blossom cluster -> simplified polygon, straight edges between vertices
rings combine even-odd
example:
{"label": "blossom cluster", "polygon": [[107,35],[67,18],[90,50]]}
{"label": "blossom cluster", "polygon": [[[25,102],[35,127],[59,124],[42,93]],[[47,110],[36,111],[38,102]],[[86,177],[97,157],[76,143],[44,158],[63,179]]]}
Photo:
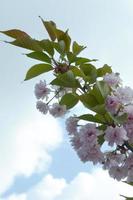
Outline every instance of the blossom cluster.
{"label": "blossom cluster", "polygon": [[[52,116],[56,117],[60,117],[64,115],[65,114],[67,110],[66,111],[66,107],[65,105],[61,105],[58,103],[54,103],[51,105],[49,105],[50,101],[46,103],[41,100],[47,99],[46,100],[50,99],[49,98],[49,96],[52,91],[51,89],[47,87],[45,79],[44,81],[41,81],[35,85],[35,89],[34,91],[35,95],[38,100],[36,104],[36,107],[41,113],[46,114],[49,112]],[[58,96],[60,92],[57,92]],[[56,95],[55,96],[56,98]]]}
{"label": "blossom cluster", "polygon": [[[106,74],[103,78],[104,82],[110,87],[110,94],[106,97],[105,102],[105,107],[108,112],[113,116],[122,116],[123,114],[127,114],[127,118],[123,124],[107,124],[107,125],[104,131],[99,130],[98,124],[88,123],[84,125],[78,125],[79,120],[76,116],[68,118],[66,121],[66,128],[69,133],[71,143],[78,155],[83,162],[91,161],[95,164],[98,163],[102,164],[104,169],[108,169],[110,176],[118,180],[119,181],[127,177],[127,182],[133,182],[133,151],[132,147],[133,139],[133,90],[129,87],[122,87],[122,82],[120,78],[118,73],[112,73]],[[101,150],[101,146],[99,144],[98,140],[101,135],[106,142],[112,149],[111,151],[107,151]]]}
{"label": "blossom cluster", "polygon": [[[120,118],[125,117],[123,121],[116,123],[114,121],[104,124],[104,130],[100,128],[101,124],[97,123],[92,123],[80,124],[80,118],[75,115],[70,117],[66,119],[66,129],[69,135],[71,144],[74,149],[81,160],[81,161],[86,162],[90,161],[94,164],[100,163],[103,167],[109,171],[110,176],[120,181],[122,179],[127,178],[127,182],[133,182],[133,146],[132,148],[133,140],[133,90],[129,87],[122,87],[122,81],[118,73],[113,73],[108,73],[103,76],[103,81],[107,84],[110,89],[109,93],[105,99],[105,108],[110,117],[115,118]],[[51,100],[48,101],[50,93],[53,92],[52,89],[48,88],[45,81],[41,81],[35,85],[35,95],[38,100],[36,106],[38,110],[44,114],[47,114],[48,112],[55,117],[61,117],[67,113],[67,109],[65,105],[61,105],[57,103],[50,105]],[[54,91],[56,99],[60,99],[65,93],[72,92],[71,88],[60,87],[56,86]],[[103,143],[111,147],[109,151],[103,146]],[[102,137],[103,142],[101,143],[99,142]],[[43,102],[44,98],[48,103]]]}

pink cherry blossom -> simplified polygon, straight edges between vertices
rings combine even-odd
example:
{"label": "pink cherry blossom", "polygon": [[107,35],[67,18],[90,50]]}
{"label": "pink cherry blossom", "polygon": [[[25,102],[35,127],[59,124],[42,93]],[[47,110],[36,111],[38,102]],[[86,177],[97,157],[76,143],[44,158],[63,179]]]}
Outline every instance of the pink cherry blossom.
{"label": "pink cherry blossom", "polygon": [[124,107],[124,112],[127,113],[128,116],[126,117],[128,118],[127,123],[133,123],[133,105],[132,104]]}
{"label": "pink cherry blossom", "polygon": [[115,127],[110,127],[112,126],[108,127],[107,128],[105,132],[105,137],[104,137],[107,142],[108,140],[108,144],[111,146],[115,145],[114,144],[118,145],[122,145],[124,141],[124,140],[128,140],[127,134],[126,130],[122,127],[118,127],[117,126]]}
{"label": "pink cherry blossom", "polygon": [[108,95],[106,101],[106,106],[107,110],[113,114],[115,114],[118,110],[120,107],[120,103],[119,99],[115,96],[112,96]]}
{"label": "pink cherry blossom", "polygon": [[128,169],[127,182],[129,183],[133,182],[133,169],[132,167],[129,171]]}
{"label": "pink cherry blossom", "polygon": [[78,132],[74,135],[72,136],[74,137],[70,137],[70,142],[72,146],[75,150],[76,151],[82,146],[82,142],[81,144],[79,133]]}
{"label": "pink cherry blossom", "polygon": [[34,92],[37,99],[44,99],[44,98],[48,99],[48,94],[49,94],[51,90],[50,89],[46,87],[46,81],[44,80],[45,81],[41,81],[35,85],[35,89]]}
{"label": "pink cherry blossom", "polygon": [[105,158],[106,156],[105,161],[103,164],[104,164],[103,167],[105,169],[109,169],[114,166],[119,166],[119,164],[124,163],[125,159],[125,155],[123,154],[118,154],[113,152],[109,152],[105,154]]}
{"label": "pink cherry blossom", "polygon": [[131,169],[133,168],[133,153],[130,153],[125,162],[125,164],[126,168]]}
{"label": "pink cherry blossom", "polygon": [[72,94],[72,88],[64,87],[53,85],[52,87],[55,91],[56,96],[54,97],[58,99],[59,98],[65,95],[66,94],[71,92]]}
{"label": "pink cherry blossom", "polygon": [[67,130],[69,134],[73,134],[77,132],[77,124],[79,120],[79,119],[75,117],[77,116],[72,117],[73,116],[69,117],[66,121],[66,130]]}
{"label": "pink cherry blossom", "polygon": [[125,178],[127,175],[127,169],[125,167],[119,166],[114,166],[110,168],[109,171],[110,176],[117,180],[117,181],[121,181],[120,180]]}
{"label": "pink cherry blossom", "polygon": [[36,106],[37,109],[44,114],[48,114],[47,113],[49,109],[48,105],[41,101],[37,101]]}
{"label": "pink cherry blossom", "polygon": [[95,124],[91,124],[89,123],[87,124],[82,126],[79,131],[80,135],[80,140],[83,144],[87,144],[86,143],[90,146],[92,146],[97,143],[97,135],[99,135],[99,131],[96,129],[96,125]]}
{"label": "pink cherry blossom", "polygon": [[133,99],[133,90],[129,87],[127,86],[123,88],[123,87],[116,88],[118,89],[115,91],[115,94],[121,103],[126,104],[132,103]]}
{"label": "pink cherry blossom", "polygon": [[86,144],[87,145],[83,145],[78,149],[77,153],[79,157],[83,162],[91,161],[94,163],[92,164],[102,163],[104,160],[104,154],[101,152],[100,147],[99,145],[95,145],[90,147],[88,143],[88,145]]}
{"label": "pink cherry blossom", "polygon": [[128,123],[130,122],[126,123],[125,122],[124,127],[127,132],[128,141],[131,145],[133,142],[133,122],[131,123],[132,122]]}
{"label": "pink cherry blossom", "polygon": [[50,114],[55,117],[59,117],[63,116],[66,112],[67,110],[66,109],[66,105],[61,105],[57,103],[56,104],[55,102],[49,110]]}
{"label": "pink cherry blossom", "polygon": [[111,72],[113,73],[107,73],[107,74],[103,76],[103,79],[110,87],[114,87],[118,86],[119,83],[120,85],[121,81],[121,80],[119,76],[119,73],[115,73]]}

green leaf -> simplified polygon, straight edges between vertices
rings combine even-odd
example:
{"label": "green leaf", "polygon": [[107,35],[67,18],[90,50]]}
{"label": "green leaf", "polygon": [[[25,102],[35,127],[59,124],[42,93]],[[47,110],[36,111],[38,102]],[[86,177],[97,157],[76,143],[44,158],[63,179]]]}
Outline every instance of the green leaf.
{"label": "green leaf", "polygon": [[131,182],[121,181],[129,185],[133,186],[133,182]]}
{"label": "green leaf", "polygon": [[90,91],[91,96],[92,94],[96,99],[98,103],[99,104],[103,104],[104,103],[104,99],[99,89],[96,84],[92,87],[94,88]]}
{"label": "green leaf", "polygon": [[17,38],[17,39],[11,42],[7,42],[7,43],[20,47],[35,51],[42,51],[43,50],[39,44],[38,45],[38,41],[33,39],[29,37],[20,37],[22,38]]}
{"label": "green leaf", "polygon": [[102,115],[97,114],[95,115],[89,114],[85,114],[80,116],[77,118],[84,120],[98,123],[102,123],[101,124],[106,122]]}
{"label": "green leaf", "polygon": [[94,66],[91,64],[84,64],[80,65],[80,67],[81,71],[82,70],[87,77],[87,79],[90,83],[94,83],[96,80],[97,76],[97,72],[95,66]]}
{"label": "green leaf", "polygon": [[118,116],[115,117],[115,121],[117,121],[117,123],[121,124],[121,125],[125,123],[127,121],[127,117],[128,117],[127,113],[122,114],[124,115]]}
{"label": "green leaf", "polygon": [[10,37],[17,39],[17,38],[26,37],[30,37],[28,34],[20,30],[16,29],[12,29],[10,30],[4,31],[0,31],[0,33],[2,33]]}
{"label": "green leaf", "polygon": [[71,40],[70,36],[68,35],[68,31],[64,32],[62,30],[56,29],[56,36],[58,40],[58,42],[63,41],[64,41],[65,45],[65,52],[68,52],[70,48]]}
{"label": "green leaf", "polygon": [[69,94],[65,94],[61,99],[60,104],[62,105],[66,105],[67,109],[69,109],[73,107],[77,104],[79,99],[78,100],[77,96],[71,93],[67,93]]}
{"label": "green leaf", "polygon": [[[63,56],[64,56],[65,44],[63,40],[59,41],[61,42],[54,42],[54,47],[58,53],[62,55]],[[64,43],[64,48],[63,46]]]}
{"label": "green leaf", "polygon": [[72,52],[68,52],[67,55],[68,60],[70,64],[76,61],[76,57]]}
{"label": "green leaf", "polygon": [[46,54],[42,52],[33,52],[25,55],[27,56],[34,59],[46,62],[46,63],[50,63],[51,65],[51,60],[49,56]]}
{"label": "green leaf", "polygon": [[116,124],[120,124],[120,125],[125,124],[123,123],[127,121],[127,113],[125,113],[120,116],[113,116],[110,112],[109,114],[110,116]]}
{"label": "green leaf", "polygon": [[102,81],[97,81],[95,85],[94,83],[92,90],[91,89],[89,93],[94,96],[98,103],[99,104],[104,104],[105,103],[105,99],[107,95],[108,95],[110,90],[109,89],[109,88],[106,83],[105,83]]}
{"label": "green leaf", "polygon": [[91,109],[97,105],[98,105],[98,101],[97,100],[93,95],[86,93],[87,94],[80,95],[79,98],[82,103],[88,108]]}
{"label": "green leaf", "polygon": [[110,91],[110,89],[108,85],[103,81],[96,81],[96,85],[101,93],[101,94],[103,97],[104,98],[105,98],[109,95]]}
{"label": "green leaf", "polygon": [[73,72],[74,76],[77,76],[85,78],[86,77],[82,71],[78,68],[74,66],[70,66],[70,70]]}
{"label": "green leaf", "polygon": [[105,141],[104,138],[104,134],[100,135],[98,137],[98,143],[100,146],[103,145],[104,141]]}
{"label": "green leaf", "polygon": [[84,104],[84,106],[97,113],[103,115],[106,113],[105,106],[104,104],[99,105],[98,101],[97,101],[96,97],[91,94],[87,94],[89,93],[81,95],[79,97],[80,101]]}
{"label": "green leaf", "polygon": [[107,129],[107,125],[103,124],[99,126],[98,125],[98,130],[105,131]]}
{"label": "green leaf", "polygon": [[53,41],[52,43],[50,40],[46,39],[47,40],[43,40],[39,41],[39,44],[43,50],[47,52],[47,53],[53,57],[54,53]]}
{"label": "green leaf", "polygon": [[63,73],[65,74],[59,74],[56,79],[55,79],[50,83],[53,85],[57,85],[66,87],[75,88],[79,87],[80,86],[79,82],[75,79],[74,74],[73,75],[72,71],[68,70],[70,71]]}
{"label": "green leaf", "polygon": [[75,56],[76,55],[77,55],[87,47],[79,45],[75,40],[73,43],[72,50]]}
{"label": "green leaf", "polygon": [[91,76],[92,71],[97,69],[91,64],[82,64],[81,66],[80,64],[80,69],[82,69],[82,70],[86,76]]}
{"label": "green leaf", "polygon": [[102,68],[97,69],[97,76],[100,77],[104,76],[106,73],[112,73],[112,70],[110,65],[109,67],[106,63]]}
{"label": "green leaf", "polygon": [[111,116],[109,112],[106,112],[104,115],[104,117],[108,124],[113,124],[114,121]]}
{"label": "green leaf", "polygon": [[64,32],[61,30],[56,28],[56,24],[52,21],[45,21],[40,17],[50,37],[52,41],[55,41],[57,38],[58,42],[59,42],[63,40],[65,44],[65,50],[68,51],[69,51],[70,47],[71,39],[67,32],[68,31]]}
{"label": "green leaf", "polygon": [[88,63],[94,61],[98,61],[95,59],[92,60],[87,58],[81,57],[77,57],[76,61],[76,65],[80,65],[86,63]]}
{"label": "green leaf", "polygon": [[55,32],[56,28],[56,24],[52,21],[45,21],[40,17],[42,22],[46,29],[52,41],[55,41],[56,37],[56,33]]}
{"label": "green leaf", "polygon": [[29,69],[26,75],[25,80],[28,80],[33,78],[41,74],[49,71],[53,69],[51,65],[45,64],[39,64],[35,65]]}
{"label": "green leaf", "polygon": [[126,198],[125,200],[133,200],[133,197],[128,197],[121,195],[119,196]]}
{"label": "green leaf", "polygon": [[65,47],[66,47],[64,40],[60,40],[58,43],[60,47],[60,48],[64,54],[65,51]]}
{"label": "green leaf", "polygon": [[104,115],[106,113],[105,106],[104,104],[100,105],[96,105],[96,106],[91,108],[91,110],[99,114]]}

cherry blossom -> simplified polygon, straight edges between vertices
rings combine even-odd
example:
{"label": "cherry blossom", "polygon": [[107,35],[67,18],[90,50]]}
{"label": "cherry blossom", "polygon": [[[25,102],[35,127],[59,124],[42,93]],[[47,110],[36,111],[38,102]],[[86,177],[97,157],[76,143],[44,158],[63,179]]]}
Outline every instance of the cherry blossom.
{"label": "cherry blossom", "polygon": [[102,164],[104,164],[103,167],[105,169],[109,169],[114,166],[118,166],[125,161],[125,155],[124,154],[120,154],[119,152],[119,154],[115,152],[108,152],[110,153],[106,153],[105,156],[105,162]]}
{"label": "cherry blossom", "polygon": [[114,87],[118,86],[119,83],[120,85],[121,81],[121,80],[119,76],[119,73],[115,73],[111,72],[113,73],[107,73],[104,77],[103,75],[103,79],[110,87]]}
{"label": "cherry blossom", "polygon": [[35,85],[35,89],[34,92],[37,99],[44,99],[44,98],[48,99],[48,94],[49,94],[51,90],[50,89],[46,87],[46,81],[45,80],[43,81],[39,80],[41,81]]}
{"label": "cherry blossom", "polygon": [[47,113],[49,109],[49,106],[48,105],[41,101],[37,101],[36,106],[37,109],[44,114],[48,114]]}
{"label": "cherry blossom", "polygon": [[127,169],[121,166],[114,166],[110,168],[109,171],[110,176],[119,181],[122,179],[124,179],[127,175]]}
{"label": "cherry blossom", "polygon": [[69,117],[66,121],[66,130],[67,130],[69,134],[73,134],[77,132],[77,124],[79,120],[79,119],[75,117],[77,116],[72,117],[73,116]]}
{"label": "cherry blossom", "polygon": [[127,115],[128,118],[127,123],[130,123],[128,124],[133,123],[133,105],[131,104],[132,105],[125,106],[124,110],[125,114],[126,112],[128,116]]}
{"label": "cherry blossom", "polygon": [[109,112],[115,114],[118,110],[119,109],[121,104],[120,103],[119,99],[115,96],[111,95],[113,96],[109,95],[108,94],[106,101],[106,107]]}
{"label": "cherry blossom", "polygon": [[95,124],[91,124],[89,123],[85,125],[83,125],[80,129],[79,133],[80,135],[80,139],[81,143],[86,144],[84,145],[88,144],[88,146],[92,146],[96,144],[97,142],[97,136],[99,133],[100,132],[96,129],[96,125]]}
{"label": "cherry blossom", "polygon": [[108,144],[111,146],[115,145],[114,144],[118,145],[122,145],[126,139],[127,141],[128,139],[126,130],[122,127],[110,127],[110,126],[106,129],[105,133],[105,137],[104,137],[107,142],[108,140]]}
{"label": "cherry blossom", "polygon": [[90,146],[86,144],[82,144],[82,145],[77,151],[77,153],[79,157],[83,162],[91,161],[94,163],[92,164],[102,163],[104,159],[104,154],[101,152],[100,147],[99,145],[95,145],[90,147]]}
{"label": "cherry blossom", "polygon": [[66,105],[61,105],[57,103],[54,103],[49,109],[50,114],[55,117],[59,117],[63,116],[66,112],[67,110],[66,109]]}
{"label": "cherry blossom", "polygon": [[129,183],[133,182],[133,169],[132,167],[129,171],[128,169],[127,182]]}
{"label": "cherry blossom", "polygon": [[117,88],[116,92],[115,93],[115,94],[118,98],[120,102],[124,104],[128,104],[132,103],[133,99],[133,91],[130,87],[126,86],[127,87],[121,87]]}

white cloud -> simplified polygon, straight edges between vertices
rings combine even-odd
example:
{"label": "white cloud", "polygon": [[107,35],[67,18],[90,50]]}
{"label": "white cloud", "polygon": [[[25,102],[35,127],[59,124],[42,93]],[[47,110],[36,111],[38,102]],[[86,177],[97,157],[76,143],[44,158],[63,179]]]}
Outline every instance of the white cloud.
{"label": "white cloud", "polygon": [[22,194],[20,195],[12,195],[6,200],[26,200],[26,194]]}
{"label": "white cloud", "polygon": [[56,198],[56,196],[58,200],[58,196],[62,193],[63,189],[67,186],[65,179],[61,178],[59,179],[53,178],[53,176],[49,174],[45,176],[42,181],[27,194],[27,199],[25,200],[52,200]]}
{"label": "white cloud", "polygon": [[[84,172],[79,173],[70,183],[67,183],[65,179],[58,179],[51,176],[53,175],[46,175],[41,182],[34,187],[26,194],[25,195],[26,199],[21,199],[24,200],[72,200],[95,200],[99,199],[106,200],[123,200],[123,198],[119,196],[122,194],[128,196],[133,196],[133,192],[132,187],[125,184],[121,182],[118,182],[109,177],[108,173],[107,172],[102,170],[103,169],[97,169],[91,174]],[[16,198],[10,200],[18,200],[16,195]],[[7,199],[5,200],[9,200],[11,199]]]}
{"label": "white cloud", "polygon": [[34,116],[30,116],[16,128],[5,136],[0,142],[1,149],[0,154],[0,193],[4,192],[11,185],[13,181],[15,176],[22,174],[26,176],[30,176],[31,174],[47,170],[47,169],[51,162],[52,158],[49,153],[59,146],[62,141],[62,132],[60,126],[57,121],[53,118],[49,116],[40,115],[37,111]]}
{"label": "white cloud", "polygon": [[128,186],[124,184],[116,181],[109,177],[108,173],[107,172],[102,170],[103,169],[96,169],[92,174],[86,173],[79,173],[70,183],[65,189],[62,193],[62,195],[57,199],[60,200],[67,200],[71,199],[76,200],[90,200],[88,199],[95,200],[99,199],[106,200],[118,200],[123,199],[118,195],[123,193],[128,195],[133,195],[132,188],[126,187]]}

